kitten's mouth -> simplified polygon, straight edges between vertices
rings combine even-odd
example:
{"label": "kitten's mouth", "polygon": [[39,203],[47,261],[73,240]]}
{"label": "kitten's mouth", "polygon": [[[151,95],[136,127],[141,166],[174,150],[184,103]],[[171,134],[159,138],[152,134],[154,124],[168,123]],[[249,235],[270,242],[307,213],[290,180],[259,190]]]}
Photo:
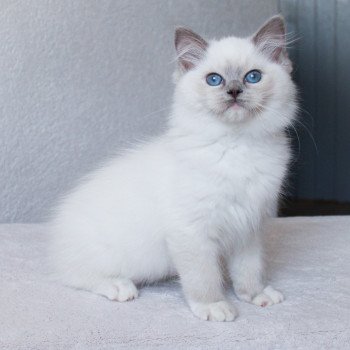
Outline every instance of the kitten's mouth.
{"label": "kitten's mouth", "polygon": [[232,103],[231,108],[235,109],[236,110],[242,108],[242,107],[239,103],[235,101],[235,102]]}
{"label": "kitten's mouth", "polygon": [[242,102],[237,100],[230,100],[229,102],[228,100],[227,107],[228,105],[227,109],[229,109],[238,110],[244,108],[244,107]]}

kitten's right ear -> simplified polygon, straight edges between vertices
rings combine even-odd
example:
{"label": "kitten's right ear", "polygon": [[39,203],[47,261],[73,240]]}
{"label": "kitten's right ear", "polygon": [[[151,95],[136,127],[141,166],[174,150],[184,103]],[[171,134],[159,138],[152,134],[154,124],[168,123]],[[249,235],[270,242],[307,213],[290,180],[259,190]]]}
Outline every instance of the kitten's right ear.
{"label": "kitten's right ear", "polygon": [[292,68],[292,64],[288,57],[286,46],[287,46],[286,39],[286,31],[284,19],[282,16],[278,15],[271,18],[253,35],[252,39],[254,43],[258,48],[262,52],[272,60],[280,64],[291,74]]}
{"label": "kitten's right ear", "polygon": [[193,68],[203,58],[208,45],[206,41],[201,37],[188,28],[180,27],[175,30],[175,46],[177,53],[177,57],[180,69],[183,73]]}

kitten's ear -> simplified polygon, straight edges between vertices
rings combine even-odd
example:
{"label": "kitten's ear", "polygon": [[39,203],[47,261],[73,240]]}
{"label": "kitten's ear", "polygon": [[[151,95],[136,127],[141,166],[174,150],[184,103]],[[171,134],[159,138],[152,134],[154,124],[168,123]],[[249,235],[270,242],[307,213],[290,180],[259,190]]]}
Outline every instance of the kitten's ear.
{"label": "kitten's ear", "polygon": [[258,48],[262,52],[266,55],[272,60],[280,64],[291,74],[292,68],[292,64],[288,57],[288,54],[286,48],[286,34],[284,18],[278,15],[271,18],[253,35],[252,39],[254,43]]}
{"label": "kitten's ear", "polygon": [[195,33],[191,30],[183,27],[178,27],[175,32],[175,47],[177,52],[177,56],[179,67],[182,72],[185,72],[193,68],[203,58],[208,45],[206,41],[201,37]]}

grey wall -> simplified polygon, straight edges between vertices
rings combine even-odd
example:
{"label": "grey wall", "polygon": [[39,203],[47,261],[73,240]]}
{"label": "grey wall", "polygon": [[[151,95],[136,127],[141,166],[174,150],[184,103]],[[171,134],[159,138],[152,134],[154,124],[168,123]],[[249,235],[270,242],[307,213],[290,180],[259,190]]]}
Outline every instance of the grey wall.
{"label": "grey wall", "polygon": [[300,146],[295,141],[296,155],[291,191],[296,198],[311,199],[332,200],[350,202],[350,33],[350,0],[280,0],[280,9],[299,39],[293,46],[292,53],[295,64],[295,77],[299,87],[303,110],[299,121],[306,126],[296,125],[300,140]]}
{"label": "grey wall", "polygon": [[133,141],[159,132],[164,124],[172,93],[171,75],[173,68],[173,30],[176,25],[187,25],[209,37],[233,34],[246,35],[253,31],[269,17],[278,12],[277,1],[241,0],[102,0],[52,0],[24,1],[0,0],[0,105],[1,109],[0,148],[0,222],[30,222],[43,220],[48,210],[58,196],[73,185],[81,175],[95,167],[100,160]]}

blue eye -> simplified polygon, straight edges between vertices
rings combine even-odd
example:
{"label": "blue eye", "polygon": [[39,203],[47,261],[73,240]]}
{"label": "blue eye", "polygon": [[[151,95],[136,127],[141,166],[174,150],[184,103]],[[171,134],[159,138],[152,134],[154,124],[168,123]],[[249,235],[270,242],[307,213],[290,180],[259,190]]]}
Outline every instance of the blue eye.
{"label": "blue eye", "polygon": [[207,84],[211,86],[218,86],[222,83],[223,79],[219,74],[215,73],[212,73],[208,75],[206,79]]}
{"label": "blue eye", "polygon": [[260,71],[256,70],[251,70],[253,71],[248,72],[245,77],[244,79],[246,82],[254,84],[254,83],[258,83],[261,79],[262,75]]}

